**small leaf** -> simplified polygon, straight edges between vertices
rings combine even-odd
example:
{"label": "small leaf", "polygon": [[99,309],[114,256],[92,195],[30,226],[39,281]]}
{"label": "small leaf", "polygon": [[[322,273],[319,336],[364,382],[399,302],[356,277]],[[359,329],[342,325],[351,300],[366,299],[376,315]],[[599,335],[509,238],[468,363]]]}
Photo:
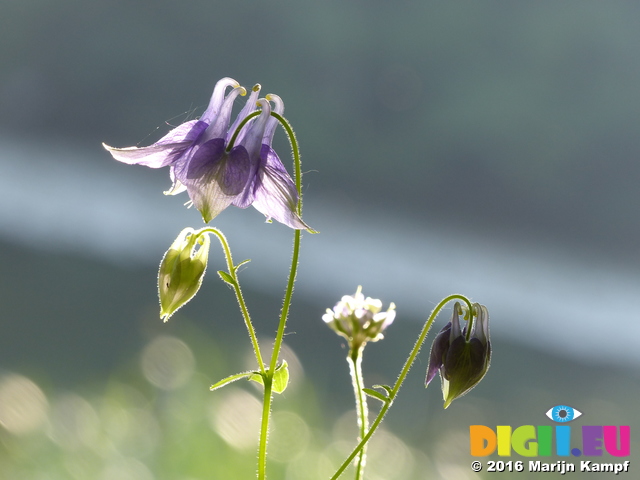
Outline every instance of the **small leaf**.
{"label": "small leaf", "polygon": [[283,360],[282,364],[276,368],[273,379],[273,392],[280,394],[284,392],[288,385],[289,379],[289,374],[287,361]]}
{"label": "small leaf", "polygon": [[392,389],[390,386],[386,385],[373,385],[373,388],[382,389],[384,389],[387,393],[389,397],[390,397],[392,393]]}
{"label": "small leaf", "polygon": [[236,272],[237,274],[238,269],[243,265],[248,263],[252,260],[251,259],[247,259],[237,264],[234,268],[234,272]]}
{"label": "small leaf", "polygon": [[264,380],[262,375],[260,372],[254,371],[255,372],[250,372],[250,375],[248,379],[249,381],[253,381],[260,384],[264,386]]}
{"label": "small leaf", "polygon": [[225,272],[226,271],[219,270],[218,273],[222,280],[231,285],[234,286],[236,283],[229,273]]}
{"label": "small leaf", "polygon": [[390,402],[390,398],[382,394],[381,393],[369,388],[363,388],[364,393],[365,393],[370,396],[375,398],[386,404]]}
{"label": "small leaf", "polygon": [[211,391],[221,388],[231,383],[244,378],[250,377],[255,372],[246,372],[238,374],[232,375],[221,380],[210,387]]}

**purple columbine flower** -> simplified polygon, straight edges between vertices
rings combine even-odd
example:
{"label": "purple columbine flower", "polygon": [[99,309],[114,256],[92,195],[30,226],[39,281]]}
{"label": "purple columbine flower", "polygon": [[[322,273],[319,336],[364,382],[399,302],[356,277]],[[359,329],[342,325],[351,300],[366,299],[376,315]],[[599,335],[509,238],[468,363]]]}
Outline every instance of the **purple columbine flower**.
{"label": "purple columbine flower", "polygon": [[467,327],[461,330],[459,316],[461,309],[460,304],[456,302],[453,311],[452,320],[439,332],[432,345],[426,379],[426,386],[430,383],[438,372],[440,373],[444,402],[444,408],[448,408],[452,401],[468,392],[481,381],[490,366],[491,354],[491,346],[489,338],[489,315],[486,307],[477,303],[473,305],[475,315],[469,340],[467,341]]}
{"label": "purple columbine flower", "polygon": [[[224,78],[216,84],[208,107],[199,119],[186,122],[175,128],[157,142],[147,147],[114,148],[104,145],[116,160],[129,164],[137,164],[155,168],[169,166],[173,186],[166,194],[174,195],[186,190],[206,224],[231,204],[244,209],[252,205],[267,217],[267,221],[274,219],[294,229],[310,229],[296,213],[298,195],[293,181],[270,144],[278,121],[271,116],[271,105],[267,99],[258,99],[259,85],[254,87],[244,107],[231,127],[229,125],[233,103],[239,94],[245,95],[246,91],[234,79]],[[236,139],[233,148],[227,150],[229,142],[240,123],[260,105],[262,112],[243,126]],[[284,107],[278,96],[267,96],[275,102],[275,112],[282,112]],[[234,88],[225,95],[227,87]]]}

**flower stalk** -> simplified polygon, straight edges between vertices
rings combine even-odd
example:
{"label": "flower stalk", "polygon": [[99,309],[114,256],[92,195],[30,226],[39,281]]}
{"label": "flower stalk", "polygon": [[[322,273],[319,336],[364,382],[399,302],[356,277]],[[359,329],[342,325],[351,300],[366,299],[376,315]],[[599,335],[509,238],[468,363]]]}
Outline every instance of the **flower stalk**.
{"label": "flower stalk", "polygon": [[[278,328],[268,369],[265,375],[264,381],[263,404],[258,461],[258,480],[266,480],[267,443],[271,410],[271,405],[273,394],[272,385],[278,359],[282,345],[298,267],[301,236],[301,230],[295,229],[294,236],[292,258],[289,276],[283,302]],[[302,210],[301,169],[301,162],[299,150],[295,135],[288,121],[283,117],[275,112],[270,113],[284,128],[289,140],[293,154],[294,166],[295,171],[294,176],[295,186],[297,193],[297,204],[295,208],[297,216],[301,218]]]}
{"label": "flower stalk", "polygon": [[383,420],[396,397],[419,352],[424,341],[435,319],[444,306],[449,302],[456,299],[463,301],[469,307],[469,312],[473,312],[471,302],[464,295],[454,294],[442,300],[433,310],[429,316],[394,385],[388,392],[389,394],[380,411],[367,432],[352,452],[338,469],[331,480],[337,480],[356,457],[364,448]]}
{"label": "flower stalk", "polygon": [[[362,371],[362,355],[364,348],[364,344],[360,348],[350,351],[347,358],[354,391],[359,432],[358,441],[361,441],[365,436],[369,428],[368,421],[368,408],[366,395],[363,390],[364,386]],[[366,463],[366,446],[365,444],[357,456],[355,468],[356,466],[355,480],[362,480],[364,477],[364,471]]]}
{"label": "flower stalk", "polygon": [[252,344],[257,363],[261,373],[265,374],[265,365],[260,350],[255,329],[253,326],[250,315],[243,296],[239,280],[237,276],[237,269],[247,261],[243,262],[237,265],[234,265],[230,248],[225,235],[219,229],[212,227],[205,227],[202,231],[213,233],[218,239],[223,249],[227,265],[229,278],[219,273],[223,279],[233,287],[243,318],[246,327]]}

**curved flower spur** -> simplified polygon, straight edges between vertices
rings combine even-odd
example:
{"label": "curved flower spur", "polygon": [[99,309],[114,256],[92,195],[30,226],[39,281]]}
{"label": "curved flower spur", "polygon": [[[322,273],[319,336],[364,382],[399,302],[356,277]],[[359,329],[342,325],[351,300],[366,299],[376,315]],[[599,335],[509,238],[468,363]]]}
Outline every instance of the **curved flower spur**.
{"label": "curved flower spur", "polygon": [[[294,229],[305,229],[312,231],[296,212],[298,193],[291,177],[271,145],[278,120],[272,116],[270,100],[275,104],[274,112],[280,114],[285,110],[282,100],[277,95],[267,95],[267,98],[258,99],[260,84],[254,87],[244,107],[231,127],[229,125],[233,104],[238,95],[246,95],[246,90],[231,78],[224,78],[217,82],[208,107],[200,118],[183,123],[152,145],[145,147],[116,148],[103,144],[115,159],[124,163],[142,165],[154,168],[169,166],[173,186],[166,194],[174,195],[186,190],[192,203],[200,212],[206,224],[231,204],[244,209],[251,205],[267,217],[267,221],[274,219]],[[255,112],[258,105],[262,108],[260,114],[243,124],[243,120]],[[225,95],[227,87],[232,87],[231,91]]]}

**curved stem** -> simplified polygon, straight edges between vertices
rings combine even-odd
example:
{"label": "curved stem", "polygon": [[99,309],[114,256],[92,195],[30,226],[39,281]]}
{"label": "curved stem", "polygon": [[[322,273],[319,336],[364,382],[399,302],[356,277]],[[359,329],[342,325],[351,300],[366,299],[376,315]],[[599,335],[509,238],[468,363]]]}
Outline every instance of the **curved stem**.
{"label": "curved stem", "polygon": [[[366,395],[363,390],[364,386],[362,372],[362,354],[364,345],[357,349],[351,350],[347,358],[349,365],[355,397],[359,431],[359,435],[358,440],[361,441],[365,436],[368,430],[368,409]],[[364,477],[364,470],[366,462],[366,446],[365,444],[359,453],[356,462],[356,469],[355,480],[362,480]]]}
{"label": "curved stem", "polygon": [[[282,344],[297,272],[301,235],[301,230],[295,230],[291,265],[277,332],[273,347],[271,359],[268,370],[264,376],[265,385],[258,462],[258,478],[262,480],[266,479],[267,442],[272,400],[272,381],[276,368]],[[297,213],[301,217],[302,207],[301,178],[301,161],[297,142],[293,130],[287,120],[275,112],[270,112],[284,128],[290,141],[294,159],[295,177],[295,182],[298,195]]]}
{"label": "curved stem", "polygon": [[394,385],[389,395],[389,401],[385,403],[371,426],[369,430],[349,456],[335,473],[331,480],[336,480],[344,471],[358,454],[362,450],[382,421],[393,402],[412,365],[415,360],[426,337],[436,317],[444,306],[449,302],[455,299],[459,299],[465,302],[470,312],[473,312],[471,303],[465,296],[458,294],[453,294],[444,299],[433,309],[422,330]]}
{"label": "curved stem", "polygon": [[229,274],[234,281],[233,285],[237,300],[239,305],[251,340],[258,365],[262,374],[266,372],[264,362],[261,355],[255,330],[252,324],[250,316],[245,302],[243,296],[237,274],[236,268],[233,262],[231,251],[226,238],[221,231],[213,227],[206,227],[201,231],[212,233],[217,236],[223,248],[227,264]]}
{"label": "curved stem", "polygon": [[393,401],[399,390],[414,361],[417,356],[434,320],[444,306],[449,302],[455,299],[463,300],[469,308],[469,312],[473,312],[471,303],[465,296],[458,294],[453,294],[442,300],[432,311],[420,335],[413,348],[411,353],[407,359],[403,368],[394,386],[390,395],[391,402]]}
{"label": "curved stem", "polygon": [[233,148],[238,135],[242,128],[253,118],[260,115],[261,111],[257,110],[248,115],[239,123],[228,143],[226,149],[225,149],[228,154]]}
{"label": "curved stem", "polygon": [[272,111],[270,115],[278,120],[285,130],[289,139],[293,153],[294,159],[294,177],[296,188],[298,195],[297,213],[301,218],[302,214],[302,199],[301,180],[302,176],[301,169],[301,162],[298,145],[295,133],[287,120],[279,114]]}

